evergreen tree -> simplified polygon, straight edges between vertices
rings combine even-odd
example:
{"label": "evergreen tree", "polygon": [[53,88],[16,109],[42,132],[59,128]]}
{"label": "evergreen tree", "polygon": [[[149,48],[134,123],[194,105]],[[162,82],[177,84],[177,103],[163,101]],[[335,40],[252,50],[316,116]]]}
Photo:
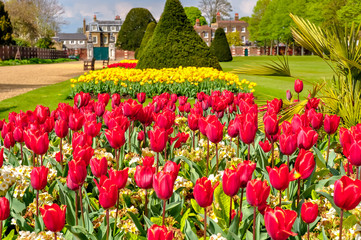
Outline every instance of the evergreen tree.
{"label": "evergreen tree", "polygon": [[13,30],[11,22],[7,12],[5,9],[4,4],[1,0],[0,2],[0,45],[8,45],[13,43],[12,38],[12,34]]}
{"label": "evergreen tree", "polygon": [[129,11],[123,24],[118,34],[117,42],[116,44],[118,48],[125,50],[134,51],[140,47],[141,43],[147,27],[150,22],[156,22],[154,18],[151,13],[147,9],[143,8],[134,8]]}
{"label": "evergreen tree", "polygon": [[158,69],[170,67],[188,66],[205,67],[212,67],[218,69],[222,69],[217,59],[211,52],[209,48],[196,32],[188,19],[179,0],[167,0],[163,13],[154,31],[153,37],[151,38],[138,62],[137,67],[141,69],[148,68],[156,68]]}
{"label": "evergreen tree", "polygon": [[154,22],[150,22],[148,25],[145,33],[140,46],[136,51],[135,54],[135,58],[138,59],[139,59],[152,36],[153,36],[154,30],[156,26],[156,23]]}
{"label": "evergreen tree", "polygon": [[228,42],[224,31],[223,28],[218,28],[215,33],[215,37],[211,45],[211,52],[215,54],[219,61],[222,62],[232,61],[232,56]]}

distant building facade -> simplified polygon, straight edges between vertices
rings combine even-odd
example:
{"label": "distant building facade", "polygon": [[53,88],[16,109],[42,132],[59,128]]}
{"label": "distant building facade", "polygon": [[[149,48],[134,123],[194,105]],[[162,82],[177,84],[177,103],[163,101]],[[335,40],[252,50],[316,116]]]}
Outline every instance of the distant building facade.
{"label": "distant building facade", "polygon": [[83,23],[83,28],[84,34],[87,39],[87,55],[88,59],[92,59],[94,56],[98,60],[104,60],[108,58],[115,61],[115,53],[116,49],[115,44],[117,39],[118,33],[122,25],[122,21],[120,17],[116,16],[114,20],[98,20],[95,14],[93,20],[94,21],[87,24],[84,18]]}
{"label": "distant building facade", "polygon": [[234,32],[238,31],[240,35],[241,42],[245,45],[250,45],[249,38],[249,36],[248,23],[244,21],[239,20],[239,16],[236,12],[234,20],[222,20],[221,17],[220,13],[217,13],[216,20],[216,22],[211,24],[211,26],[205,25],[201,26],[199,21],[197,18],[196,24],[194,27],[195,30],[200,36],[207,44],[209,46],[210,46],[212,41],[213,41],[217,28],[223,28],[226,34],[230,32]]}
{"label": "distant building facade", "polygon": [[84,34],[80,33],[59,33],[54,37],[52,38],[55,42],[59,43],[61,47],[61,50],[72,49],[79,49],[86,48],[87,42],[87,38]]}

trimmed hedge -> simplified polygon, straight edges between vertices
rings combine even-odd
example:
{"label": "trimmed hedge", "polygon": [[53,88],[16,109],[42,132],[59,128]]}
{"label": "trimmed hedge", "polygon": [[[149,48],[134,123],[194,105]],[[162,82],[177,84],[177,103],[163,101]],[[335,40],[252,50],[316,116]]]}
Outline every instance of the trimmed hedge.
{"label": "trimmed hedge", "polygon": [[180,66],[212,67],[220,70],[221,68],[217,59],[211,52],[210,49],[196,32],[187,17],[179,0],[167,0],[163,13],[154,31],[153,37],[151,38],[139,60],[137,67],[141,69],[150,68],[154,68],[158,69],[165,68],[176,68]]}
{"label": "trimmed hedge", "polygon": [[150,22],[147,27],[146,31],[142,40],[140,47],[136,50],[135,54],[135,58],[138,59],[139,59],[147,45],[149,41],[153,35],[154,31],[156,27],[156,23],[154,22]]}
{"label": "trimmed hedge", "polygon": [[215,37],[211,44],[211,52],[217,57],[220,62],[225,62],[232,61],[233,58],[231,53],[230,49],[225,32],[224,32],[223,28],[218,28],[215,33]]}

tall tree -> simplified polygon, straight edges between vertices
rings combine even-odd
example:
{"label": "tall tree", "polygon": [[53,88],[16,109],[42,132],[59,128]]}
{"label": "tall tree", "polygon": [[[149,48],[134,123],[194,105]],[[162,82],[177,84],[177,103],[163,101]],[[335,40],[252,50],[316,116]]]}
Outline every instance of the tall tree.
{"label": "tall tree", "polygon": [[265,40],[262,36],[261,38],[260,29],[260,24],[264,15],[270,0],[258,0],[255,7],[253,8],[253,12],[251,18],[250,17],[248,24],[249,22],[250,40],[252,41],[256,41],[260,42]]}
{"label": "tall tree", "polygon": [[349,27],[351,27],[352,22],[356,22],[354,23],[359,24],[361,23],[361,1],[357,0],[348,0],[346,4],[340,8],[337,12],[337,15],[340,20],[341,24],[345,24]]}
{"label": "tall tree", "polygon": [[116,45],[120,49],[134,51],[139,48],[147,27],[150,22],[157,22],[152,15],[147,9],[143,8],[134,8],[129,11],[123,24],[119,32]]}
{"label": "tall tree", "polygon": [[5,7],[9,14],[14,30],[14,37],[22,39],[30,42],[33,44],[40,38],[50,37],[60,30],[60,26],[65,23],[62,17],[64,10],[62,6],[58,0],[7,0],[5,3]]}
{"label": "tall tree", "polygon": [[13,30],[11,22],[8,15],[7,11],[5,11],[4,3],[1,0],[0,2],[0,45],[8,45],[12,43],[12,34]]}
{"label": "tall tree", "polygon": [[201,10],[200,12],[199,8],[193,6],[191,7],[184,7],[184,10],[188,18],[192,24],[194,26],[196,23],[196,19],[199,19],[200,23],[200,25],[207,25],[207,21],[206,20],[202,15]]}
{"label": "tall tree", "polygon": [[200,10],[204,13],[210,24],[211,23],[215,22],[215,21],[217,13],[218,11],[222,16],[226,16],[228,17],[230,16],[230,12],[232,12],[232,6],[230,2],[226,0],[200,0],[199,6]]}

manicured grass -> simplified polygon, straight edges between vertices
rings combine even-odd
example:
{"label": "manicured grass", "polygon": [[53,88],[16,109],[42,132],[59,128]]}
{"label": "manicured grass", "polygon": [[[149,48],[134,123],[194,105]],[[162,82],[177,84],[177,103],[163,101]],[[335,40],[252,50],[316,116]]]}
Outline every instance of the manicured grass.
{"label": "manicured grass", "polygon": [[[239,75],[241,80],[244,78],[250,81],[257,83],[255,94],[258,103],[260,103],[266,100],[270,100],[274,98],[285,98],[286,90],[290,89],[293,91],[294,80],[297,78],[304,80],[304,89],[302,97],[306,97],[308,94],[308,90],[312,90],[312,83],[321,81],[324,79],[331,79],[333,72],[325,62],[316,56],[290,56],[289,60],[292,77],[265,76],[245,75]],[[40,104],[48,107],[52,110],[56,109],[59,102],[64,102],[72,104],[74,100],[66,99],[70,92],[70,81],[66,81],[60,83],[40,88],[29,92],[0,102],[0,119],[7,118],[9,112],[16,112],[30,110],[34,110],[36,105]],[[236,68],[243,67],[250,65],[254,66],[260,64],[269,63],[273,60],[277,60],[277,57],[267,56],[259,56],[255,57],[235,57],[233,62],[221,63],[224,71],[230,71]]]}
{"label": "manicured grass", "polygon": [[[322,80],[324,79],[328,80],[332,78],[333,72],[329,66],[323,60],[316,56],[289,56],[288,58],[292,77],[266,76],[239,74],[240,79],[245,79],[257,83],[254,94],[259,101],[268,100],[275,98],[285,98],[286,94],[286,90],[290,90],[294,92],[293,88],[294,84],[294,80],[298,78],[304,81],[304,90],[301,96],[305,98],[308,94],[308,90],[312,90],[312,83],[324,81]],[[271,63],[272,60],[277,61],[277,56],[255,56],[253,57],[235,57],[232,62],[220,63],[224,71],[230,71],[236,68],[249,66],[247,65],[255,66],[267,63]]]}

